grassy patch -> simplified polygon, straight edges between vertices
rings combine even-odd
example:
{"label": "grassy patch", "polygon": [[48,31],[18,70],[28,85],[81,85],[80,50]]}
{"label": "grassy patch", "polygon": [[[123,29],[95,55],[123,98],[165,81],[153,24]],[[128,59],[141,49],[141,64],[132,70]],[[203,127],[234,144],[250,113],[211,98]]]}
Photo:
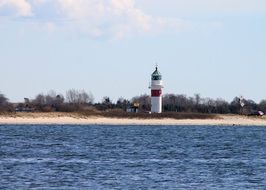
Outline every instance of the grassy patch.
{"label": "grassy patch", "polygon": [[59,117],[69,117],[78,118],[97,117],[118,118],[124,119],[122,118],[137,119],[163,119],[167,118],[174,119],[217,119],[220,117],[217,115],[213,114],[191,113],[170,112],[166,112],[158,114],[154,113],[150,114],[151,113],[129,113],[119,110],[100,111],[94,110],[86,110],[88,111],[76,112],[27,112],[4,112],[0,113],[1,118],[2,117],[16,117],[31,118],[46,117],[50,118]]}

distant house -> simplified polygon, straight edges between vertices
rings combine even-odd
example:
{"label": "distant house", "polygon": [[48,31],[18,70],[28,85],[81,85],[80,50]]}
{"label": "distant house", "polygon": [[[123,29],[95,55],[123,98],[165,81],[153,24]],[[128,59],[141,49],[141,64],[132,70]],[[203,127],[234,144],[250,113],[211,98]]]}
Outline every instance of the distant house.
{"label": "distant house", "polygon": [[17,112],[32,112],[36,109],[32,108],[20,107],[19,107],[18,107],[14,110]]}
{"label": "distant house", "polygon": [[247,115],[252,116],[263,116],[266,114],[262,111],[251,111],[251,113]]}
{"label": "distant house", "polygon": [[134,103],[131,107],[127,108],[126,112],[127,111],[129,113],[138,113],[139,111],[139,103]]}
{"label": "distant house", "polygon": [[24,98],[24,103],[19,103],[15,105],[15,111],[18,112],[32,112],[36,110],[31,106],[30,101],[28,98]]}

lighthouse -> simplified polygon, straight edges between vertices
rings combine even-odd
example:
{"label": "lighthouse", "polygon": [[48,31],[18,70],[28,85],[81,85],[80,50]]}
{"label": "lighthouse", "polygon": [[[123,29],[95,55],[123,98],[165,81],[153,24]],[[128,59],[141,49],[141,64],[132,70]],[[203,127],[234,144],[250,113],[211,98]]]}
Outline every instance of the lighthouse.
{"label": "lighthouse", "polygon": [[156,70],[152,73],[151,78],[151,83],[150,87],[151,91],[151,112],[154,113],[161,113],[162,111],[162,89],[163,87],[162,76],[158,70],[158,68],[156,65]]}

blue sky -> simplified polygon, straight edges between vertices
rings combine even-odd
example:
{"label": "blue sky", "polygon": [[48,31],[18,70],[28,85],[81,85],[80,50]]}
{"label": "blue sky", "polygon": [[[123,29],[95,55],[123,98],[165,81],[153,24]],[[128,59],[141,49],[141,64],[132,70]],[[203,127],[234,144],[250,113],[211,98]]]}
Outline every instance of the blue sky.
{"label": "blue sky", "polygon": [[266,90],[264,86],[266,65],[266,0],[116,0],[0,0],[0,91],[6,95],[12,101],[23,101],[24,97],[34,98],[39,92],[46,93],[52,89],[59,93],[65,94],[68,89],[83,89],[93,94],[96,101],[100,101],[103,96],[110,96],[114,102],[120,97],[129,98],[150,92],[148,88],[150,76],[157,62],[165,84],[164,93],[185,94],[189,96],[199,93],[204,97],[221,98],[230,101],[236,96],[242,95],[246,98],[258,101],[266,98]]}

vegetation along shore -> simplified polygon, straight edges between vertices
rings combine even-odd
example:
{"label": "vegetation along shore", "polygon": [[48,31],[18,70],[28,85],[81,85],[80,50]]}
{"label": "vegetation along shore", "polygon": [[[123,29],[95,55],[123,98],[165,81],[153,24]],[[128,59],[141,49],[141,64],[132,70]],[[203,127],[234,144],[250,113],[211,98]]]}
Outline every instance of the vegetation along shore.
{"label": "vegetation along shore", "polygon": [[133,124],[154,125],[262,125],[266,125],[266,120],[265,116],[258,116],[257,111],[266,112],[266,100],[262,100],[259,104],[251,100],[242,99],[241,102],[246,106],[241,106],[239,97],[236,97],[230,102],[220,99],[203,98],[199,94],[195,94],[192,98],[185,95],[169,94],[164,95],[163,100],[163,113],[159,114],[150,114],[150,96],[146,95],[136,96],[129,100],[120,97],[115,103],[108,97],[103,97],[101,102],[94,103],[93,95],[82,90],[75,90],[73,89],[66,92],[66,97],[53,91],[46,94],[37,94],[34,99],[25,98],[23,102],[16,103],[10,102],[6,96],[0,93],[0,124],[114,124],[121,125],[125,124],[129,125]]}

